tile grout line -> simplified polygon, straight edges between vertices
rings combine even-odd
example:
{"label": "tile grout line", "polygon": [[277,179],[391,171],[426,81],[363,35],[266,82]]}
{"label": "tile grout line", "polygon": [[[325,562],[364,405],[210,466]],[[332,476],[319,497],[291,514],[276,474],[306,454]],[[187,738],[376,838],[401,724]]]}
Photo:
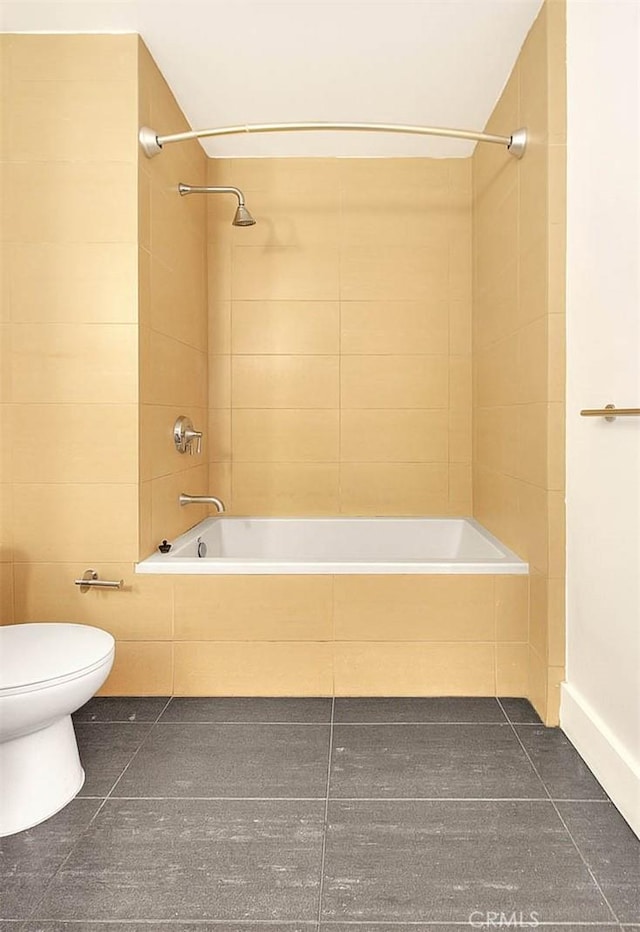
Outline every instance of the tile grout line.
{"label": "tile grout line", "polygon": [[[240,927],[248,926],[305,927],[317,926],[315,920],[274,920],[264,919],[231,921],[227,919],[188,919],[187,924],[198,926],[220,925],[225,926],[231,924]],[[462,921],[412,920],[397,922],[390,920],[375,920],[375,926],[389,926],[395,929],[400,927],[409,929],[433,926],[439,928],[443,926],[455,928],[460,927],[472,929],[471,923]],[[535,925],[523,925],[518,928],[549,928],[566,927],[570,929],[576,927],[585,929],[605,927],[615,929],[619,924],[612,921],[593,922],[563,921],[561,922],[539,922]],[[169,928],[174,926],[183,927],[186,920],[176,919],[158,919],[154,920],[134,919],[121,919],[116,922],[124,926],[165,926]],[[363,920],[322,920],[325,926],[338,926],[369,927],[372,922]],[[61,922],[65,925],[86,925],[86,920],[82,919],[48,920],[37,920],[40,924],[53,926]],[[2,922],[15,924],[16,929],[21,929],[28,920],[1,919]],[[90,923],[100,926],[112,924],[114,920],[94,919]],[[625,923],[624,928],[640,928],[638,923]]]}
{"label": "tile grout line", "polygon": [[[315,920],[269,920],[265,919],[249,920],[244,919],[237,921],[225,919],[188,919],[188,925],[203,926],[217,925],[226,926],[230,924],[241,928],[246,926],[307,927],[316,927]],[[467,922],[461,921],[411,920],[396,922],[389,920],[375,920],[375,926],[389,926],[393,928],[420,928],[432,926],[438,928],[445,926],[454,928],[461,927],[468,929],[474,928]],[[523,924],[519,928],[556,928],[561,927],[586,929],[607,927],[613,929],[619,928],[618,923],[611,921],[594,922],[564,921],[560,922],[538,922],[536,926]],[[165,926],[169,928],[175,926],[183,928],[185,921],[180,919],[134,920],[121,919],[116,922],[124,926]],[[362,926],[369,928],[372,923],[368,921],[352,920],[323,920],[323,926],[351,926],[358,928]],[[45,926],[61,922],[66,925],[86,924],[86,920],[79,919],[53,920],[37,920]],[[114,920],[94,919],[90,922],[95,925],[110,925]],[[17,929],[30,920],[0,920],[6,923],[15,923]],[[627,924],[623,928],[640,928],[638,923]]]}
{"label": "tile grout line", "polygon": [[340,727],[346,726],[351,727],[390,726],[435,726],[440,727],[453,726],[480,727],[493,726],[504,727],[511,724],[508,719],[503,720],[485,721],[467,721],[463,720],[451,721],[430,721],[426,720],[418,721],[365,721],[361,722],[349,721],[337,721],[336,724]]}
{"label": "tile grout line", "polygon": [[[608,899],[589,864],[588,863],[569,828],[564,818],[559,810],[555,800],[551,800],[555,810],[574,847],[600,892],[604,901],[621,928],[623,925]],[[608,799],[602,801],[609,803]]]}
{"label": "tile grout line", "polygon": [[335,701],[335,696],[333,696],[331,706],[331,723],[330,728],[326,790],[323,829],[319,890],[317,920],[316,928],[319,930],[322,917],[322,911],[324,887],[324,878],[326,849],[328,829],[328,816],[330,792],[333,740]]}
{"label": "tile grout line", "polygon": [[[244,721],[156,721],[152,722],[115,720],[86,722],[79,719],[77,725],[93,725],[116,724],[127,725],[146,724],[163,726],[204,725],[215,725],[236,726],[240,725],[281,726],[324,726],[331,725],[330,721]],[[498,726],[503,727],[512,723],[508,720],[499,721],[385,721],[347,722],[337,721],[335,724],[341,727],[398,726]],[[522,723],[524,727],[540,727],[540,723]]]}
{"label": "tile grout line", "polygon": [[[169,725],[218,725],[235,726],[239,725],[282,726],[307,726],[330,725],[330,721],[305,722],[301,721],[209,721],[132,721],[116,720],[92,721],[74,720],[74,724],[97,726],[110,724],[125,725],[157,725],[163,727]],[[508,720],[503,721],[387,721],[347,722],[337,721],[335,724],[341,727],[397,726],[485,726],[489,725],[502,727],[513,724]],[[541,723],[518,723],[518,727],[524,727],[528,728],[541,727]]]}
{"label": "tile grout line", "polygon": [[115,790],[125,774],[133,762],[159,722],[162,716],[171,703],[173,697],[169,697],[167,701],[154,721],[148,731],[144,738],[132,756],[111,788],[104,800],[103,804],[98,811],[95,816],[100,812],[107,800],[111,798]]}
{"label": "tile grout line", "polygon": [[[546,803],[550,801],[546,796],[531,797],[441,797],[399,796],[332,796],[329,801],[335,803],[424,803],[437,804],[490,803],[494,804],[507,803]],[[212,801],[227,802],[241,801],[254,802],[319,802],[324,801],[324,797],[114,797],[118,799],[133,801],[139,800],[156,801],[166,800],[185,801]],[[608,801],[566,799],[560,802],[600,805],[608,804]]]}
{"label": "tile grout line", "polygon": [[[555,800],[552,797],[543,779],[519,736],[514,724],[510,722],[511,727],[516,738],[526,757],[541,783],[554,810],[578,855],[595,885],[603,900],[617,924],[621,927],[623,927],[615,911],[612,907],[593,871],[586,860],[560,812]],[[499,698],[498,703],[502,706]]]}
{"label": "tile grout line", "polygon": [[507,725],[511,726],[511,722],[507,713],[501,702],[499,697],[497,695],[495,698],[498,705],[501,711]]}
{"label": "tile grout line", "polygon": [[[551,801],[546,794],[538,797],[509,797],[435,796],[428,797],[414,796],[331,796],[331,802],[407,802],[454,803],[471,802],[508,803],[517,802],[546,803]],[[237,801],[284,802],[292,801],[299,802],[324,802],[327,796],[262,796],[118,796],[113,799],[133,801],[139,800],[150,801],[200,801],[233,802]],[[558,801],[565,803],[577,803],[599,805],[610,804],[610,800],[600,799],[596,800],[592,799],[566,798]],[[87,800],[105,799],[108,797],[80,796],[76,798]]]}
{"label": "tile grout line", "polygon": [[[105,797],[97,797],[103,800],[87,824],[81,832],[67,855],[59,865],[46,885],[40,897],[29,914],[23,921],[25,923],[36,917],[37,911],[44,901],[56,878],[70,859],[113,793],[116,787],[131,764],[151,734],[160,717],[169,705],[172,697],[169,697],[156,719],[151,725],[142,741]],[[83,798],[77,796],[73,799]]]}

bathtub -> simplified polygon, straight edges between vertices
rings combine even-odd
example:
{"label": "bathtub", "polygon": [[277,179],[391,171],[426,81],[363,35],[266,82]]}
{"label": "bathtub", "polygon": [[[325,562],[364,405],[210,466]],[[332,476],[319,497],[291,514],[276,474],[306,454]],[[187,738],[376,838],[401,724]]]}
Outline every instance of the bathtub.
{"label": "bathtub", "polygon": [[173,542],[169,554],[156,553],[136,565],[136,572],[146,574],[284,574],[527,574],[529,566],[472,518],[278,518],[213,517],[203,521]]}

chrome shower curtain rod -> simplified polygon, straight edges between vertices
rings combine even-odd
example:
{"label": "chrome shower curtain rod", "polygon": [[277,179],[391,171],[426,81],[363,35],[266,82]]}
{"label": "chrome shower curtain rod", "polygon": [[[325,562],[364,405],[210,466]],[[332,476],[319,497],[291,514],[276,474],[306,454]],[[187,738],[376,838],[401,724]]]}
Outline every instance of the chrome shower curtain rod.
{"label": "chrome shower curtain rod", "polygon": [[148,127],[141,127],[139,134],[140,144],[147,157],[152,158],[161,152],[164,145],[196,139],[233,135],[279,132],[314,131],[347,131],[395,133],[456,138],[499,145],[503,145],[511,155],[519,159],[524,155],[527,141],[527,131],[522,127],[509,136],[498,135],[458,129],[411,125],[376,123],[351,123],[307,122],[305,123],[256,124],[229,126],[190,131],[166,135],[159,135]]}

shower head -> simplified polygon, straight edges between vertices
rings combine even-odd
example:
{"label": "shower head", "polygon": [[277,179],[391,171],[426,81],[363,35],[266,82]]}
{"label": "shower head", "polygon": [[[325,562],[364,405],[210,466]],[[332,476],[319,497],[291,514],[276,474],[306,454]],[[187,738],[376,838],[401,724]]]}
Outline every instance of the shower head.
{"label": "shower head", "polygon": [[243,227],[255,225],[256,221],[244,204],[239,204],[232,222],[233,225]]}
{"label": "shower head", "polygon": [[182,183],[178,183],[178,191],[181,196],[192,194],[230,193],[236,196],[238,200],[238,206],[232,222],[233,226],[250,226],[255,225],[256,221],[246,207],[243,193],[240,189],[230,186],[194,186]]}

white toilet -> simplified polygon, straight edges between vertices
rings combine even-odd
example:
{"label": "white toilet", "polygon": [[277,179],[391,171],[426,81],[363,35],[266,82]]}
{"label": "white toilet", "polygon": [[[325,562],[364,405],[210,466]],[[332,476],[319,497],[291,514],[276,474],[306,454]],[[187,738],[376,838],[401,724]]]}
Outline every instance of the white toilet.
{"label": "white toilet", "polygon": [[113,664],[115,645],[113,637],[101,629],[79,624],[38,623],[20,625],[0,626],[0,837],[13,834],[38,824],[56,813],[75,797],[82,787],[85,777],[80,761],[71,715],[94,695],[105,681]]}

